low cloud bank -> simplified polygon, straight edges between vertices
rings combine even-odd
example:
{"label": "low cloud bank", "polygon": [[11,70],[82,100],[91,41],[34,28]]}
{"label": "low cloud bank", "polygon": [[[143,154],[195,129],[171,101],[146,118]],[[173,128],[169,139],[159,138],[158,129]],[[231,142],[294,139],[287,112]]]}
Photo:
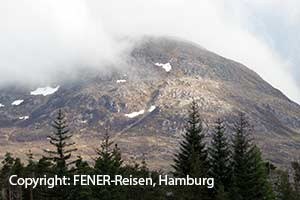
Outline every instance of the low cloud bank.
{"label": "low cloud bank", "polygon": [[[254,25],[257,21],[264,22],[264,9],[267,11],[278,5],[272,1],[263,5],[257,1],[241,1],[233,0],[227,3],[215,0],[153,0],[149,1],[131,0],[126,1],[120,0],[101,1],[97,0],[45,0],[41,1],[29,0],[12,0],[0,2],[0,84],[15,82],[22,83],[46,82],[54,79],[57,73],[69,73],[76,75],[76,71],[84,67],[106,70],[105,67],[121,62],[122,55],[128,47],[128,37],[137,38],[147,35],[159,36],[166,35],[179,37],[195,42],[208,49],[224,56],[243,63],[260,74],[263,78],[282,91],[295,101],[300,102],[300,92],[295,73],[295,63],[286,57],[278,46],[272,45],[272,39],[280,39],[266,29],[262,30]],[[286,1],[283,11],[282,15],[290,14],[294,0]],[[285,21],[290,22],[298,16],[297,10]],[[252,12],[247,11],[247,5],[251,6]],[[268,27],[264,23],[261,27]]]}

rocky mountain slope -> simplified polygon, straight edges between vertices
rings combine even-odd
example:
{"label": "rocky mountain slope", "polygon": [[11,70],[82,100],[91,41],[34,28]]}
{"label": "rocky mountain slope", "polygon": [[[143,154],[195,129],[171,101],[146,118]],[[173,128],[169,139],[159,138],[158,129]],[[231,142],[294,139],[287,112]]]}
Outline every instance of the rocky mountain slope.
{"label": "rocky mountain slope", "polygon": [[84,72],[79,79],[68,83],[61,82],[47,86],[22,87],[18,86],[2,88],[0,94],[0,149],[1,157],[7,150],[21,156],[30,149],[38,156],[48,146],[46,138],[50,131],[50,121],[54,116],[57,108],[62,107],[67,112],[68,120],[81,155],[89,159],[94,155],[94,148],[98,145],[105,128],[109,127],[113,139],[118,142],[125,156],[133,155],[138,159],[146,157],[150,166],[160,168],[168,165],[180,139],[185,119],[187,108],[193,98],[199,103],[203,118],[207,124],[212,124],[217,117],[227,118],[229,130],[239,110],[246,113],[254,126],[254,139],[262,147],[265,157],[280,165],[288,164],[291,160],[296,159],[300,149],[300,106],[290,100],[279,91],[266,82],[254,72],[241,64],[215,54],[188,42],[167,38],[146,38],[137,43],[135,47],[131,52],[126,64],[114,67],[114,70],[104,74],[99,72]]}

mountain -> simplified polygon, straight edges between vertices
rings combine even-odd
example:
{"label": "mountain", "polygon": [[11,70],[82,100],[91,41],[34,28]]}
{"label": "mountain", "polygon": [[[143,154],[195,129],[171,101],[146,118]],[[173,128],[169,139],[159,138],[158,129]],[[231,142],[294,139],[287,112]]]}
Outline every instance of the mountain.
{"label": "mountain", "polygon": [[183,129],[188,106],[194,97],[200,106],[202,116],[206,124],[210,125],[219,117],[227,119],[229,133],[239,111],[245,112],[253,125],[253,138],[262,148],[266,158],[279,165],[286,165],[298,156],[300,145],[300,106],[293,102],[244,65],[217,55],[195,44],[177,39],[161,37],[156,38],[146,37],[136,43],[129,55],[127,61],[117,66],[112,66],[110,71],[103,72],[83,70],[80,77],[71,81],[63,81],[47,86],[8,86],[0,90],[0,147],[1,157],[7,150],[18,155],[23,155],[30,149],[39,156],[48,144],[46,138],[51,130],[50,125],[51,120],[55,115],[57,109],[61,107],[66,111],[68,120],[81,155],[89,159],[95,154],[94,150],[97,146],[106,129],[108,129],[112,137],[119,145],[126,157],[133,155],[138,159],[145,157],[151,167],[160,168],[167,166],[172,159],[172,155],[175,151]]}

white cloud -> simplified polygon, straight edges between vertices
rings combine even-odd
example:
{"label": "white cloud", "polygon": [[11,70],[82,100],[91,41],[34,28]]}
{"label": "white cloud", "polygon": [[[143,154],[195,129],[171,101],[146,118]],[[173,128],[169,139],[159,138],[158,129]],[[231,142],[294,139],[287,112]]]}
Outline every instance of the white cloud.
{"label": "white cloud", "polygon": [[123,39],[127,37],[139,37],[145,35],[167,35],[180,37],[197,43],[210,50],[243,63],[260,74],[265,79],[273,85],[280,89],[292,99],[300,102],[300,91],[293,75],[292,61],[282,56],[283,52],[274,47],[270,41],[284,38],[274,37],[274,33],[267,30],[261,32],[254,28],[254,24],[259,21],[264,25],[264,14],[268,13],[268,20],[272,19],[272,9],[278,9],[286,22],[291,26],[299,20],[299,7],[296,0],[281,1],[277,0],[268,0],[264,1],[254,0],[243,1],[235,0],[228,1],[212,0],[153,0],[149,1],[133,0],[112,0],[108,1],[98,0],[47,0],[39,1],[29,0],[25,1],[17,0],[0,2],[0,68],[1,72],[0,79],[4,82],[11,78],[23,82],[30,80],[38,81],[50,79],[58,71],[68,72],[79,66],[104,66],[103,63],[108,63],[115,60],[126,46]]}
{"label": "white cloud", "polygon": [[0,59],[1,83],[8,81],[12,78],[22,83],[30,81],[46,81],[56,76],[57,73],[67,73],[80,66],[95,66],[101,63],[111,62],[119,58],[115,54],[120,46],[101,28],[90,14],[89,8],[84,1],[76,0],[64,0],[62,1],[52,0],[39,1],[31,0],[24,1],[16,0],[10,1],[0,1],[0,28],[1,32],[0,41]]}

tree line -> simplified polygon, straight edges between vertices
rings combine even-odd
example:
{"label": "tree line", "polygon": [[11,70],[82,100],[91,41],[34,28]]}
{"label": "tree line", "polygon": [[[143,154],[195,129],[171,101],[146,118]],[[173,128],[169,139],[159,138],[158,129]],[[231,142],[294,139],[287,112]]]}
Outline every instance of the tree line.
{"label": "tree line", "polygon": [[52,149],[44,150],[44,156],[37,160],[30,151],[27,155],[27,162],[22,162],[20,158],[15,158],[8,152],[3,159],[0,174],[0,187],[1,191],[0,200],[103,200],[120,200],[124,199],[151,200],[161,199],[172,200],[272,200],[300,200],[300,163],[292,162],[293,173],[278,169],[271,163],[265,161],[262,157],[260,149],[251,139],[253,130],[245,114],[241,113],[235,122],[234,127],[229,130],[224,120],[218,119],[212,128],[210,145],[206,142],[207,132],[203,125],[203,120],[200,115],[197,103],[193,101],[190,106],[183,136],[178,149],[174,154],[174,159],[172,165],[172,171],[167,174],[173,177],[213,177],[215,181],[215,187],[210,189],[200,186],[144,186],[140,185],[132,186],[58,185],[51,189],[46,186],[38,185],[37,188],[12,185],[8,182],[11,175],[27,178],[50,177],[56,175],[60,177],[71,177],[75,174],[92,175],[100,174],[113,176],[117,175],[139,177],[145,178],[150,177],[154,180],[166,172],[150,170],[144,160],[139,163],[134,161],[127,164],[123,160],[120,148],[110,139],[107,131],[100,145],[96,150],[97,157],[91,163],[79,157],[75,157],[71,154],[77,150],[71,140],[72,135],[69,130],[64,113],[60,109],[52,125],[54,131],[48,138]]}

